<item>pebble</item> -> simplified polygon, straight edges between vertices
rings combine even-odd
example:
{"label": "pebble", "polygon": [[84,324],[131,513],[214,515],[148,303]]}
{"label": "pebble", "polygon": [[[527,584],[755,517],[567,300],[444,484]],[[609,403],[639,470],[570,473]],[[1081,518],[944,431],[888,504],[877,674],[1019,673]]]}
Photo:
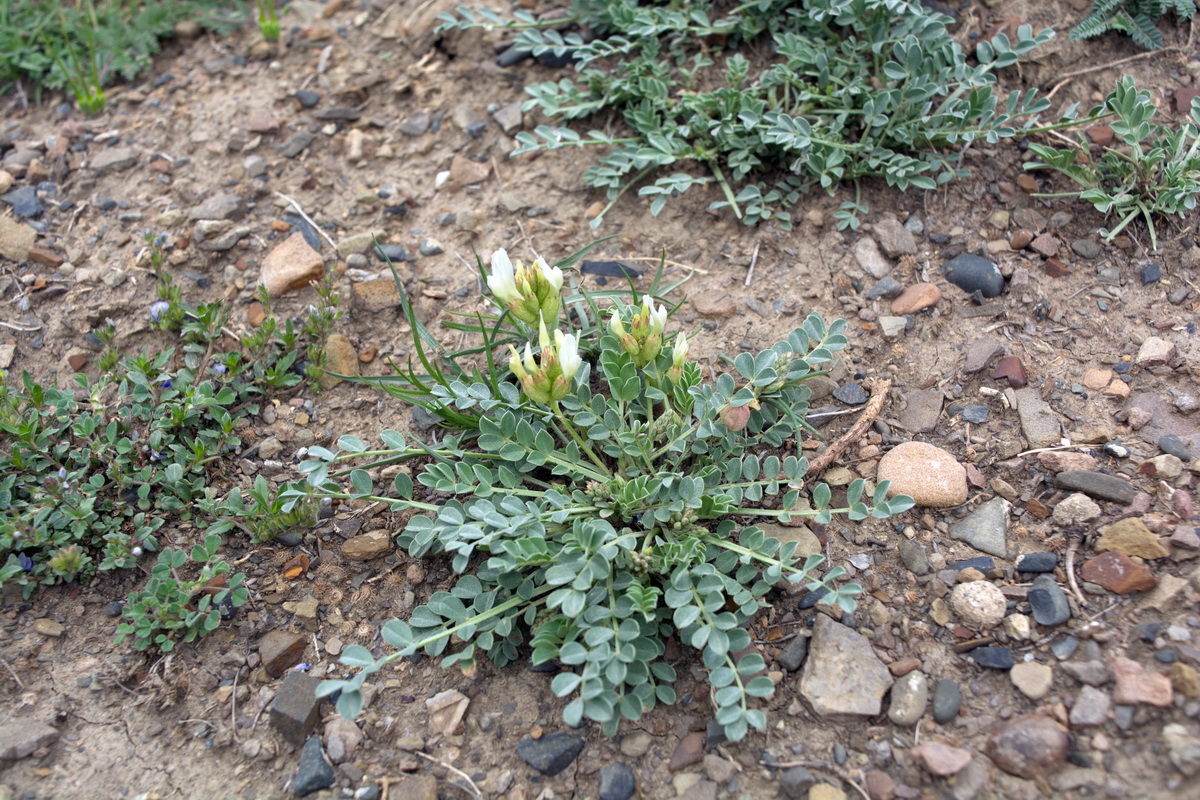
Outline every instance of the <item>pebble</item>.
{"label": "pebble", "polygon": [[635,777],[631,769],[623,763],[616,762],[605,765],[600,771],[599,780],[599,800],[629,800],[636,791],[636,784]]}
{"label": "pebble", "polygon": [[952,283],[969,294],[973,294],[978,291],[986,298],[995,298],[1004,292],[1004,278],[996,264],[990,260],[976,255],[964,253],[954,257],[943,265],[943,274]]}
{"label": "pebble", "polygon": [[545,735],[539,739],[525,739],[518,744],[517,753],[525,762],[547,776],[557,775],[569,766],[579,755],[585,744],[585,739],[562,732],[553,732]]}
{"label": "pebble", "polygon": [[990,646],[977,648],[971,651],[971,656],[974,661],[981,666],[1001,670],[1008,670],[1013,667],[1014,661],[1011,651],[1007,648]]}
{"label": "pebble", "polygon": [[90,166],[96,173],[100,174],[125,170],[137,164],[137,151],[127,147],[115,147],[103,150],[92,159]]}
{"label": "pebble", "polygon": [[34,186],[25,186],[8,192],[0,197],[2,201],[11,206],[14,214],[21,218],[30,218],[38,216],[44,212],[45,206],[38,197]]}
{"label": "pebble", "polygon": [[1011,503],[1002,497],[996,497],[979,506],[962,520],[951,525],[949,531],[952,538],[966,542],[977,550],[1002,558],[1007,557],[1007,533]]}
{"label": "pebble", "polygon": [[886,339],[891,340],[898,338],[906,329],[909,321],[904,317],[885,315],[879,317],[877,321],[881,335]]}
{"label": "pebble", "polygon": [[211,220],[238,220],[243,214],[242,198],[232,194],[216,194],[207,199],[199,205],[192,208],[187,217],[188,221]]}
{"label": "pebble", "polygon": [[1097,464],[1095,458],[1085,453],[1070,451],[1054,451],[1038,453],[1038,464],[1055,473],[1071,470],[1093,470]]}
{"label": "pebble", "polygon": [[1142,285],[1146,286],[1161,280],[1162,274],[1161,263],[1152,261],[1141,268],[1140,273],[1140,280]]}
{"label": "pebble", "polygon": [[1058,561],[1058,556],[1054,553],[1031,553],[1021,556],[1017,563],[1017,570],[1020,572],[1031,573],[1045,573],[1052,572],[1057,565]]}
{"label": "pebble", "polygon": [[379,244],[374,248],[373,253],[380,262],[402,263],[407,260],[407,253],[405,249],[402,245],[394,244]]}
{"label": "pebble", "polygon": [[869,398],[868,394],[858,382],[848,382],[835,389],[833,393],[834,398],[848,405],[859,405],[867,402]]}
{"label": "pebble", "polygon": [[331,762],[335,764],[340,764],[349,760],[363,740],[363,733],[356,723],[339,715],[335,714],[324,722],[324,732],[326,752]]}
{"label": "pebble", "polygon": [[884,216],[874,226],[874,235],[878,238],[879,244],[883,250],[889,257],[896,258],[903,255],[915,255],[917,250],[913,232],[892,216]]}
{"label": "pebble", "polygon": [[942,296],[941,290],[933,283],[917,283],[907,288],[891,302],[890,307],[893,314],[900,316],[916,313],[937,304]]}
{"label": "pebble", "polygon": [[359,562],[371,560],[390,553],[394,548],[390,534],[385,528],[355,536],[345,541],[342,545],[342,554],[347,560]]}
{"label": "pebble", "polygon": [[940,742],[927,742],[913,748],[910,752],[914,758],[920,761],[931,774],[940,777],[947,777],[955,774],[966,768],[973,758],[970,751],[963,748],[954,747]]}
{"label": "pebble", "polygon": [[1137,493],[1136,489],[1128,482],[1116,477],[1098,472],[1078,470],[1069,470],[1058,474],[1054,480],[1058,487],[1066,490],[1080,492],[1094,498],[1128,505],[1132,503]]}
{"label": "pebble", "polygon": [[880,299],[891,299],[902,293],[906,289],[901,283],[891,276],[884,276],[868,289],[864,296],[868,301],[872,301]]}
{"label": "pebble", "polygon": [[274,630],[266,633],[260,641],[258,646],[261,660],[268,675],[276,678],[280,677],[293,666],[301,661],[307,644],[307,638],[298,634],[285,631]]}
{"label": "pebble", "polygon": [[1196,736],[1183,725],[1173,722],[1164,726],[1162,733],[1163,739],[1167,746],[1168,755],[1172,763],[1186,776],[1193,777],[1200,773],[1200,737]]}
{"label": "pebble", "polygon": [[1060,525],[1070,525],[1089,521],[1100,516],[1102,512],[1101,508],[1085,494],[1079,493],[1074,493],[1065,498],[1056,505],[1052,513],[1053,520]]}
{"label": "pebble", "polygon": [[807,656],[808,650],[809,636],[796,635],[787,645],[778,658],[779,664],[789,672],[794,672],[800,668]]}
{"label": "pebble", "polygon": [[313,736],[306,741],[301,751],[298,768],[291,785],[292,792],[299,798],[333,786],[336,782],[336,775],[333,767],[323,752],[319,737]]}
{"label": "pebble", "polygon": [[703,759],[705,743],[705,733],[693,732],[683,737],[677,745],[668,763],[668,771],[677,772],[689,766],[699,763]]}
{"label": "pebble", "polygon": [[65,627],[62,623],[46,618],[39,618],[34,621],[33,628],[35,632],[44,636],[51,638],[60,638],[65,632]]}
{"label": "pebble", "polygon": [[1193,456],[1190,450],[1184,442],[1177,436],[1171,434],[1167,434],[1159,438],[1157,443],[1160,450],[1179,459],[1182,463],[1187,463],[1191,461]]}
{"label": "pebble", "polygon": [[324,275],[324,261],[321,255],[310,247],[301,233],[295,232],[274,248],[262,261],[260,281],[271,295],[277,295],[289,291],[307,287],[311,281],[320,281]]}
{"label": "pebble", "polygon": [[899,678],[892,687],[888,716],[893,724],[904,727],[914,726],[923,715],[929,698],[928,678],[921,671],[912,671]]}
{"label": "pebble", "polygon": [[1116,656],[1109,661],[1115,683],[1112,699],[1117,705],[1132,705],[1143,704],[1166,708],[1173,704],[1173,688],[1169,677],[1146,669],[1138,663],[1126,657]]}
{"label": "pebble", "polygon": [[1071,618],[1071,612],[1070,605],[1065,594],[1059,586],[1052,575],[1043,574],[1038,576],[1033,582],[1028,593],[1028,600],[1032,609],[1032,614],[1036,622],[1040,625],[1048,627],[1064,624]]}
{"label": "pebble", "polygon": [[871,800],[895,800],[897,787],[895,781],[883,770],[869,770],[864,779],[864,785]]}
{"label": "pebble", "polygon": [[808,800],[846,800],[846,794],[842,789],[831,784],[820,783],[813,786],[809,791],[808,796]]}
{"label": "pebble", "polygon": [[1051,408],[1041,397],[1037,389],[1029,387],[1019,389],[1016,393],[1018,415],[1023,433],[1031,449],[1057,445],[1061,435],[1061,426]]}
{"label": "pebble", "polygon": [[1119,594],[1126,594],[1136,591],[1149,591],[1157,586],[1157,581],[1148,568],[1135,562],[1128,556],[1121,552],[1111,551],[1084,562],[1081,568],[1081,577],[1086,581],[1097,584],[1109,591]]}
{"label": "pebble", "polygon": [[1061,665],[1064,672],[1070,675],[1078,681],[1090,686],[1100,686],[1109,682],[1112,676],[1103,662],[1096,660],[1086,660],[1082,661],[1070,661]]}
{"label": "pebble", "polygon": [[419,244],[419,251],[422,256],[433,256],[443,254],[445,249],[441,242],[432,238],[423,238]]}
{"label": "pebble", "polygon": [[1145,368],[1169,364],[1175,358],[1177,350],[1174,343],[1155,336],[1146,337],[1134,359],[1135,366]]}
{"label": "pebble", "polygon": [[895,447],[881,458],[877,470],[877,481],[890,480],[889,496],[904,494],[911,496],[917,505],[927,507],[944,507],[958,505],[966,501],[967,495],[966,469],[946,451],[923,442],[904,442]]}
{"label": "pebble", "polygon": [[1091,260],[1097,258],[1100,254],[1102,249],[1100,244],[1094,240],[1090,239],[1077,239],[1071,242],[1071,248],[1076,254],[1085,259]]}
{"label": "pebble", "polygon": [[985,405],[968,405],[963,408],[962,417],[964,421],[974,424],[983,424],[989,419],[989,408]]}
{"label": "pebble", "polygon": [[987,741],[986,752],[999,768],[1015,776],[1030,779],[1052,772],[1065,762],[1069,747],[1068,732],[1049,717],[1034,714],[1018,716],[1001,724],[993,730]]}
{"label": "pebble", "polygon": [[866,637],[854,630],[838,623],[823,614],[817,614],[809,654],[805,662],[799,684],[799,692],[818,715],[876,716],[880,713],[883,697],[894,681],[891,674],[879,660]]}
{"label": "pebble", "polygon": [[918,542],[907,540],[902,540],[897,548],[902,562],[909,571],[918,576],[928,575],[930,569],[929,559],[924,547]]}
{"label": "pebble", "polygon": [[1171,554],[1159,541],[1158,537],[1137,517],[1129,517],[1099,528],[1100,535],[1092,546],[1096,553],[1115,551],[1128,555],[1150,560],[1167,557]]}
{"label": "pebble", "polygon": [[933,694],[932,709],[935,722],[945,724],[957,717],[962,701],[960,686],[952,679],[943,678],[936,682]]}
{"label": "pebble", "polygon": [[889,259],[885,256],[877,242],[869,236],[863,236],[855,244],[853,248],[853,255],[858,265],[873,278],[880,279],[892,271],[893,265]]}
{"label": "pebble", "polygon": [[13,761],[25,758],[40,748],[49,745],[59,738],[59,733],[56,729],[39,720],[33,719],[12,719],[14,720],[0,726],[0,760]]}
{"label": "pebble", "polygon": [[310,146],[316,138],[315,134],[306,131],[302,131],[294,134],[285,142],[276,147],[278,153],[286,158],[294,158]]}
{"label": "pebble", "polygon": [[1001,623],[1006,613],[1007,600],[998,587],[986,581],[967,582],[956,585],[950,595],[950,605],[964,626],[975,631],[984,631],[992,629]]}
{"label": "pebble", "polygon": [[293,96],[302,108],[307,109],[315,107],[321,101],[321,95],[316,92],[302,89],[295,92]]}
{"label": "pebble", "polygon": [[973,339],[966,347],[963,370],[970,375],[983,370],[994,357],[1004,351],[1004,345],[1000,340],[989,337]]}
{"label": "pebble", "polygon": [[1019,691],[1031,700],[1038,701],[1044,698],[1049,692],[1052,686],[1054,673],[1052,668],[1046,665],[1035,662],[1022,662],[1013,666],[1009,674],[1010,680]]}
{"label": "pebble", "polygon": [[998,361],[992,376],[994,380],[1006,380],[1011,388],[1019,389],[1027,385],[1027,375],[1022,360],[1017,356],[1005,356]]}
{"label": "pebble", "polygon": [[805,800],[808,796],[809,791],[816,783],[816,778],[805,767],[797,766],[788,769],[780,775],[780,789],[784,796],[792,800]]}

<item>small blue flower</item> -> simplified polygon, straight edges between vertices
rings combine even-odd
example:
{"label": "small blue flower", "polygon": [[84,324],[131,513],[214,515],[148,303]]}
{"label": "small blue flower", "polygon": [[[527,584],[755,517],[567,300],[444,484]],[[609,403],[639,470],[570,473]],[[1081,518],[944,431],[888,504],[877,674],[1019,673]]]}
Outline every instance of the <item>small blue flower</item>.
{"label": "small blue flower", "polygon": [[225,374],[227,370],[226,366],[222,364],[216,364],[211,369],[214,373],[221,374]]}
{"label": "small blue flower", "polygon": [[306,662],[302,662],[295,665],[294,671],[301,672],[307,672],[312,669],[312,665]]}
{"label": "small blue flower", "polygon": [[18,556],[19,562],[25,572],[31,572],[35,565],[34,560],[24,553],[19,553]]}
{"label": "small blue flower", "polygon": [[65,468],[60,467],[57,474],[60,481],[65,481],[67,477],[67,472]]}
{"label": "small blue flower", "polygon": [[171,387],[171,381],[172,380],[168,379],[164,381],[163,381],[160,387],[165,389]]}
{"label": "small blue flower", "polygon": [[168,235],[166,232],[161,232],[154,238],[153,243],[156,247],[163,248],[167,245]]}
{"label": "small blue flower", "polygon": [[151,461],[161,461],[164,457],[159,451],[151,449]]}
{"label": "small blue flower", "polygon": [[157,301],[150,306],[149,311],[152,320],[157,321],[170,309],[170,303],[163,301]]}

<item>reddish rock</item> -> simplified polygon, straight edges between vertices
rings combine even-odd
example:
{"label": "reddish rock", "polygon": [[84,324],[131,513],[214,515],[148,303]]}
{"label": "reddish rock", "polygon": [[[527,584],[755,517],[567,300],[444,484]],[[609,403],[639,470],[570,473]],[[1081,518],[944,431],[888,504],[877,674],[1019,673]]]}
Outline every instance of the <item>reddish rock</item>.
{"label": "reddish rock", "polygon": [[993,378],[997,380],[1007,379],[1011,388],[1021,388],[1027,385],[1027,378],[1025,369],[1021,360],[1018,356],[1005,356],[998,361],[993,373]]}
{"label": "reddish rock", "polygon": [[71,369],[77,372],[81,371],[86,365],[88,362],[88,356],[84,353],[73,353],[66,358]]}
{"label": "reddish rock", "polygon": [[1087,388],[1096,391],[1103,389],[1110,383],[1114,376],[1113,370],[1107,369],[1092,368],[1087,370],[1083,373],[1082,380],[1083,385]]}
{"label": "reddish rock", "polygon": [[291,290],[304,288],[314,281],[320,281],[324,274],[324,260],[321,255],[311,248],[300,233],[296,232],[276,247],[263,261],[261,269],[261,282],[272,296]]}
{"label": "reddish rock", "polygon": [[1043,269],[1046,274],[1053,278],[1061,278],[1069,276],[1071,272],[1061,260],[1056,257],[1047,258],[1043,263]]}
{"label": "reddish rock", "polygon": [[1014,250],[1020,250],[1025,248],[1033,241],[1034,233],[1027,228],[1018,228],[1012,234],[1009,241],[1009,246]]}
{"label": "reddish rock", "polygon": [[1103,147],[1109,146],[1113,142],[1115,135],[1111,127],[1104,125],[1095,125],[1088,128],[1085,132],[1087,136],[1093,143]]}
{"label": "reddish rock", "polygon": [[939,777],[947,777],[955,774],[968,766],[972,759],[970,751],[938,742],[928,742],[915,747],[910,751],[913,757],[921,761],[927,770],[932,774]]}
{"label": "reddish rock", "polygon": [[1112,551],[1086,561],[1081,568],[1081,577],[1086,581],[1098,584],[1107,590],[1120,594],[1126,594],[1136,591],[1149,591],[1157,585],[1157,580],[1148,568],[1133,561],[1129,556],[1117,551]]}
{"label": "reddish rock", "polygon": [[256,300],[250,303],[247,307],[247,319],[248,323],[251,327],[260,328],[265,320],[266,313],[264,308],[260,302]]}
{"label": "reddish rock", "polygon": [[678,744],[669,761],[668,768],[670,772],[676,772],[689,766],[698,763],[703,759],[705,739],[705,734],[700,732],[694,732],[685,736]]}
{"label": "reddish rock", "polygon": [[872,770],[865,775],[864,785],[871,800],[894,800],[897,796],[897,787],[895,782],[888,773],[878,770]]}
{"label": "reddish rock", "polygon": [[1179,87],[1174,90],[1174,100],[1177,113],[1186,114],[1190,112],[1192,101],[1200,96],[1200,89],[1184,87]]}
{"label": "reddish rock", "polygon": [[1194,511],[1194,506],[1191,496],[1188,492],[1181,490],[1176,490],[1173,494],[1171,499],[1173,512],[1181,519],[1185,521],[1189,520],[1193,517]]}
{"label": "reddish rock", "polygon": [[933,306],[942,298],[941,290],[933,283],[918,283],[906,288],[900,295],[893,299],[890,306],[893,313],[899,315],[914,313]]}
{"label": "reddish rock", "polygon": [[63,263],[64,259],[47,246],[41,245],[36,245],[28,249],[27,258],[35,262],[54,269]]}
{"label": "reddish rock", "polygon": [[249,109],[247,116],[247,130],[252,133],[262,134],[273,133],[278,130],[279,125],[279,121],[275,115],[267,109],[256,107]]}
{"label": "reddish rock", "polygon": [[896,677],[900,677],[907,674],[920,666],[920,660],[914,657],[907,657],[909,658],[900,659],[889,664],[888,668],[892,675]]}
{"label": "reddish rock", "polygon": [[1065,761],[1069,746],[1069,737],[1067,731],[1049,717],[1034,714],[1018,716],[996,727],[988,738],[985,753],[1004,771],[1016,776],[1029,779],[1043,775],[1055,769]]}
{"label": "reddish rock", "polygon": [[1113,703],[1120,705],[1128,705],[1143,704],[1166,708],[1173,705],[1173,691],[1170,677],[1146,669],[1138,663],[1130,659],[1118,656],[1110,659],[1108,665],[1114,677],[1115,685],[1113,693]]}
{"label": "reddish rock", "polygon": [[393,549],[392,541],[388,531],[381,529],[355,536],[343,543],[342,548],[342,554],[348,561],[367,561],[390,553]]}
{"label": "reddish rock", "polygon": [[1039,192],[1039,187],[1035,179],[1027,173],[1022,173],[1016,178],[1016,182],[1019,187],[1026,192],[1030,193]]}
{"label": "reddish rock", "polygon": [[1039,463],[1045,468],[1055,473],[1071,470],[1094,470],[1097,464],[1093,457],[1085,453],[1074,451],[1051,451],[1037,454]]}
{"label": "reddish rock", "polygon": [[1030,247],[1036,252],[1046,257],[1053,257],[1057,255],[1059,247],[1058,241],[1055,237],[1049,234],[1042,234],[1037,237],[1030,243]]}

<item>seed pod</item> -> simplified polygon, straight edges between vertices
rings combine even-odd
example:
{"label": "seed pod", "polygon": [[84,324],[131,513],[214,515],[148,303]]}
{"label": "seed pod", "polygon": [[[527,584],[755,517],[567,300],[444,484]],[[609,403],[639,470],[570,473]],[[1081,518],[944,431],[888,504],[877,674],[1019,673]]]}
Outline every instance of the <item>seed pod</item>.
{"label": "seed pod", "polygon": [[749,421],[750,414],[750,410],[748,406],[726,406],[720,413],[720,420],[729,430],[737,432],[745,429]]}

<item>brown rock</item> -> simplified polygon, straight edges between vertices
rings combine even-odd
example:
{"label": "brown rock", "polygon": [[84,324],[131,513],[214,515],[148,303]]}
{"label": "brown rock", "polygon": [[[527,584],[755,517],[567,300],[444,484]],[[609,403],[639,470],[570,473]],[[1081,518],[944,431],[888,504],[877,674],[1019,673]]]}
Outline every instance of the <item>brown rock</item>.
{"label": "brown rock", "polygon": [[60,638],[65,632],[65,626],[61,623],[51,619],[45,618],[40,618],[34,621],[34,631],[40,634],[52,638]]}
{"label": "brown rock", "polygon": [[1173,687],[1188,699],[1195,699],[1200,698],[1200,673],[1194,667],[1177,661],[1170,667],[1170,676]]}
{"label": "brown rock", "polygon": [[10,761],[19,760],[52,743],[59,738],[59,731],[39,720],[13,718],[8,722],[0,727],[0,760]]}
{"label": "brown rock", "polygon": [[938,742],[928,742],[915,747],[910,751],[913,757],[921,761],[927,770],[932,774],[939,777],[946,777],[955,774],[963,769],[971,762],[972,758],[970,751]]}
{"label": "brown rock", "polygon": [[971,340],[967,346],[963,370],[968,373],[978,372],[985,368],[992,358],[1004,351],[1004,345],[1000,340],[988,337]]}
{"label": "brown rock", "polygon": [[1069,746],[1069,737],[1067,731],[1048,717],[1035,714],[1015,717],[994,729],[988,739],[985,752],[1002,770],[1016,776],[1029,779],[1045,774],[1055,769],[1065,761]]}
{"label": "brown rock", "polygon": [[452,160],[450,170],[450,177],[447,183],[447,189],[458,189],[470,185],[480,183],[487,178],[491,170],[491,163],[480,163],[460,155],[455,155]]}
{"label": "brown rock", "polygon": [[1167,364],[1176,357],[1176,347],[1173,343],[1158,337],[1151,336],[1144,341],[1139,349],[1134,361],[1135,365],[1144,368]]}
{"label": "brown rock", "polygon": [[895,661],[888,665],[889,670],[893,676],[900,677],[916,669],[920,666],[920,660],[914,657],[909,657]]}
{"label": "brown rock", "polygon": [[256,328],[260,328],[265,320],[266,313],[264,308],[260,302],[256,300],[250,303],[247,307],[247,321],[250,326]]}
{"label": "brown rock", "polygon": [[311,282],[320,280],[324,275],[324,261],[321,255],[311,248],[300,233],[296,232],[276,247],[263,261],[261,269],[261,281],[270,295],[276,295],[292,290],[307,287]]}
{"label": "brown rock", "polygon": [[1099,369],[1093,368],[1085,371],[1082,377],[1082,382],[1085,387],[1094,391],[1100,390],[1104,388],[1110,383],[1114,376],[1113,370],[1107,369]]}
{"label": "brown rock", "polygon": [[736,301],[727,294],[708,293],[692,296],[690,299],[693,307],[697,313],[703,316],[714,316],[727,319],[733,316],[736,310]]}
{"label": "brown rock", "polygon": [[1049,234],[1043,234],[1038,236],[1030,243],[1030,247],[1036,252],[1046,257],[1053,257],[1058,254],[1059,244],[1056,238]]}
{"label": "brown rock", "polygon": [[27,225],[19,223],[8,217],[0,216],[0,256],[13,261],[20,261],[25,259],[29,251],[33,247],[37,237],[36,231]]}
{"label": "brown rock", "polygon": [[1098,584],[1107,590],[1120,594],[1126,594],[1136,591],[1149,591],[1157,585],[1157,580],[1147,567],[1135,562],[1128,556],[1123,553],[1112,551],[1086,561],[1081,567],[1081,577],[1086,581]]}
{"label": "brown rock", "polygon": [[63,263],[64,259],[47,246],[41,245],[35,245],[28,250],[27,256],[30,260],[48,267],[55,268],[59,266]]}
{"label": "brown rock", "polygon": [[1022,388],[1028,383],[1025,369],[1021,360],[1018,356],[1007,356],[1000,359],[992,373],[995,380],[1007,379],[1011,388]]}
{"label": "brown rock", "polygon": [[393,277],[374,279],[353,284],[352,289],[352,301],[356,307],[367,311],[376,312],[401,305],[401,295]]}
{"label": "brown rock", "polygon": [[1057,257],[1053,257],[1046,259],[1043,263],[1043,269],[1046,274],[1053,278],[1061,278],[1069,276],[1071,273],[1070,269]]}
{"label": "brown rock", "polygon": [[372,363],[377,356],[378,352],[378,348],[376,346],[372,345],[359,352],[358,358],[361,363]]}
{"label": "brown rock", "polygon": [[279,121],[275,115],[267,109],[258,107],[254,107],[249,109],[247,116],[247,130],[252,133],[263,134],[275,133],[279,127]]}
{"label": "brown rock", "polygon": [[864,782],[866,790],[871,800],[893,800],[897,795],[897,786],[893,778],[882,770],[872,770],[867,773]]}
{"label": "brown rock", "polygon": [[1124,399],[1128,398],[1131,392],[1129,385],[1119,378],[1115,378],[1104,390],[1103,394],[1106,396],[1115,397],[1119,399]]}
{"label": "brown rock", "polygon": [[1012,234],[1009,241],[1009,246],[1014,250],[1021,250],[1028,246],[1034,239],[1034,233],[1027,228],[1018,228]]}
{"label": "brown rock", "polygon": [[360,369],[357,350],[344,334],[334,333],[327,338],[324,348],[325,364],[320,379],[321,386],[326,389],[331,388],[342,382],[346,378],[358,376]]}
{"label": "brown rock", "polygon": [[1184,87],[1177,87],[1174,91],[1174,100],[1177,113],[1185,114],[1189,114],[1194,100],[1200,97],[1200,89]]}
{"label": "brown rock", "polygon": [[390,553],[394,549],[390,534],[387,530],[380,529],[352,537],[342,545],[342,554],[349,561],[367,561]]}
{"label": "brown rock", "polygon": [[1128,658],[1118,656],[1109,660],[1109,667],[1114,676],[1115,686],[1113,693],[1113,703],[1120,705],[1144,704],[1167,708],[1173,704],[1173,692],[1170,678],[1166,676],[1146,669],[1138,663]]}
{"label": "brown rock", "polygon": [[1107,147],[1113,142],[1115,135],[1111,127],[1104,125],[1094,125],[1085,130],[1086,135],[1093,143],[1103,147]]}
{"label": "brown rock", "polygon": [[73,353],[67,357],[67,362],[71,369],[77,372],[81,371],[86,365],[88,362],[88,356],[84,353]]}
{"label": "brown rock", "polygon": [[1035,179],[1027,173],[1023,173],[1016,177],[1016,182],[1019,187],[1026,192],[1032,193],[1039,191],[1039,187]]}
{"label": "brown rock", "polygon": [[293,666],[302,660],[307,642],[306,638],[298,634],[285,631],[273,630],[263,636],[259,643],[259,654],[266,672],[272,677],[278,678]]}
{"label": "brown rock", "polygon": [[1169,551],[1160,543],[1158,538],[1140,519],[1130,517],[1099,528],[1100,536],[1093,547],[1096,553],[1114,551],[1146,559],[1156,559],[1170,556]]}
{"label": "brown rock", "polygon": [[705,734],[700,732],[693,732],[684,736],[675,749],[669,761],[668,768],[670,772],[676,772],[689,766],[698,763],[703,759],[705,739]]}
{"label": "brown rock", "polygon": [[904,494],[912,496],[917,505],[927,507],[945,507],[958,505],[966,501],[967,495],[966,470],[953,456],[944,450],[923,442],[905,442],[898,445],[881,458],[877,470],[877,481],[890,480],[889,496]]}
{"label": "brown rock", "polygon": [[899,315],[914,313],[933,306],[941,299],[942,294],[940,289],[935,284],[929,283],[918,283],[906,288],[900,295],[893,299],[890,306],[893,313]]}
{"label": "brown rock", "polygon": [[1043,467],[1055,473],[1071,470],[1094,470],[1097,466],[1094,458],[1086,453],[1069,451],[1051,451],[1038,453],[1038,461]]}

